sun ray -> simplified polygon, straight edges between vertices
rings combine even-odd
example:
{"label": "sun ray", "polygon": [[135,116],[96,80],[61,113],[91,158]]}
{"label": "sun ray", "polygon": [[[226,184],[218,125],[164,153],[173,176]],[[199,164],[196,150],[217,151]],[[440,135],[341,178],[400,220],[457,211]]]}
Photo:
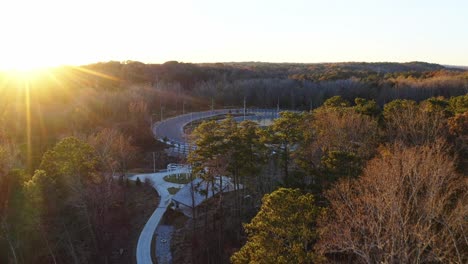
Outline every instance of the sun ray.
{"label": "sun ray", "polygon": [[47,68],[44,72],[46,76],[50,78],[50,79],[54,81],[54,83],[60,86],[60,87],[64,87],[64,86],[61,80],[58,79],[56,75],[51,71],[53,70],[48,69]]}
{"label": "sun ray", "polygon": [[26,117],[25,119],[26,123],[26,127],[27,151],[27,157],[26,155],[27,161],[27,167],[30,168],[32,167],[32,140],[31,135],[32,137],[31,128],[31,108],[30,87],[30,83],[28,79],[25,83],[24,95],[25,99],[25,113]]}
{"label": "sun ray", "polygon": [[86,73],[100,77],[107,79],[116,81],[120,81],[120,79],[116,77],[106,74],[98,72],[93,70],[87,69],[83,67],[75,66],[72,67],[72,68],[80,71]]}

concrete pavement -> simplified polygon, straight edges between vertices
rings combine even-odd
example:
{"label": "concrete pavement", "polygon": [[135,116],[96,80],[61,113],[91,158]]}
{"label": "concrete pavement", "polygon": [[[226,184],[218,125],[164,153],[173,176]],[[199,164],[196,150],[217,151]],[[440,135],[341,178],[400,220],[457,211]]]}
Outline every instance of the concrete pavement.
{"label": "concrete pavement", "polygon": [[[174,151],[185,154],[189,153],[189,149],[195,146],[189,146],[188,141],[184,132],[184,127],[191,122],[219,115],[234,114],[242,114],[245,109],[218,109],[218,110],[190,113],[169,118],[161,122],[154,123],[152,127],[154,136],[161,141],[166,140],[165,142],[174,147]],[[242,117],[235,117],[237,121],[247,120],[247,119],[258,122],[262,125],[269,125],[268,121],[278,117],[278,113],[276,109],[246,109],[246,113],[250,116]]]}
{"label": "concrete pavement", "polygon": [[[145,225],[140,235],[137,246],[137,264],[148,264],[152,263],[151,252],[151,242],[156,229],[160,222],[162,217],[170,203],[172,197],[166,189],[172,187],[182,188],[183,184],[175,184],[164,181],[163,177],[167,175],[188,172],[188,168],[184,168],[174,171],[168,171],[156,173],[135,175],[128,178],[135,181],[138,177],[143,183],[147,179],[151,180],[154,187],[161,197],[158,207]],[[191,122],[209,117],[231,113],[236,114],[243,113],[244,109],[222,109],[218,110],[191,113],[170,118],[152,125],[153,133],[158,140],[167,139],[169,144],[177,146],[185,154],[192,147],[188,146],[186,136],[184,132],[184,127]],[[257,109],[254,111],[248,110],[249,113],[269,114],[273,111],[269,109]]]}
{"label": "concrete pavement", "polygon": [[151,244],[154,233],[170,203],[172,195],[170,195],[167,189],[171,187],[181,188],[185,185],[166,182],[163,178],[168,175],[182,173],[189,173],[189,168],[181,168],[181,169],[148,174],[140,174],[129,177],[129,180],[135,181],[138,177],[143,183],[147,179],[151,180],[152,186],[156,189],[160,196],[160,203],[145,225],[138,240],[136,256],[138,264],[153,264],[151,256]]}

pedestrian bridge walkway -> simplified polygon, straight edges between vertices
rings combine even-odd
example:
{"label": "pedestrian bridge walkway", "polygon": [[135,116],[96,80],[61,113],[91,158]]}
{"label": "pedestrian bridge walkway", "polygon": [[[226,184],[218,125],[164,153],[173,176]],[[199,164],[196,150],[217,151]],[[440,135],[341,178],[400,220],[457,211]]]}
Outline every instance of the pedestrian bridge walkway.
{"label": "pedestrian bridge walkway", "polygon": [[[236,114],[235,121],[251,120],[260,123],[261,126],[263,120],[270,122],[278,117],[279,113],[278,109],[247,109],[223,109],[210,111],[190,113],[170,118],[156,123],[152,125],[152,130],[156,139],[171,146],[171,152],[187,155],[191,150],[195,149],[196,146],[190,144],[184,131],[184,127],[192,122],[220,115]],[[269,125],[269,123],[265,123],[264,126]]]}

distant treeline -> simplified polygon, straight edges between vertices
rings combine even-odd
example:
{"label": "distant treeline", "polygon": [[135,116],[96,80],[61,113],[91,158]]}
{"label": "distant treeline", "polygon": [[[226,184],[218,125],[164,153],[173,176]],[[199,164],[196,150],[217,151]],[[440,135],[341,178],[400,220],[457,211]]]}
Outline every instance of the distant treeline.
{"label": "distant treeline", "polygon": [[31,171],[37,166],[44,151],[63,137],[69,135],[87,136],[106,128],[114,128],[131,137],[135,146],[146,151],[151,151],[152,134],[146,129],[151,121],[186,112],[210,109],[213,102],[215,108],[242,106],[245,98],[248,107],[259,107],[288,109],[307,110],[321,106],[326,99],[339,95],[350,102],[355,98],[374,99],[380,106],[395,99],[408,99],[419,101],[436,96],[452,97],[466,94],[468,90],[468,71],[421,62],[401,63],[337,63],[315,64],[281,63],[259,63],[255,62],[195,64],[172,61],[161,64],[146,64],[134,61],[118,62],[111,61],[78,67],[60,67],[34,75],[18,75],[0,72],[0,132],[20,144],[22,151],[26,152],[26,141],[32,143],[29,165]]}
{"label": "distant treeline", "polygon": [[181,92],[198,97],[212,99],[219,105],[242,105],[244,96],[250,106],[269,107],[275,107],[279,103],[282,108],[291,109],[305,109],[318,107],[328,98],[337,95],[349,100],[359,97],[376,100],[380,105],[395,99],[409,99],[420,101],[435,96],[443,96],[447,97],[465,94],[468,90],[468,71],[455,68],[447,68],[440,65],[421,62],[399,63],[334,63],[312,64],[284,63],[260,63],[254,62],[236,63],[195,64],[172,61],[161,64],[145,64],[138,62],[128,61],[123,63],[113,62],[94,64],[84,67],[90,70],[114,76],[119,79],[119,85],[131,83],[145,83],[154,87]]}

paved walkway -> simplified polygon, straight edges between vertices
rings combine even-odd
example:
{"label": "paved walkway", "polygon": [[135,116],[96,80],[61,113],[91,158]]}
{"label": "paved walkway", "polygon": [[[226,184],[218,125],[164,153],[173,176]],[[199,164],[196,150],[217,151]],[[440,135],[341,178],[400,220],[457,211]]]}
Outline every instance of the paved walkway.
{"label": "paved walkway", "polygon": [[[146,179],[150,179],[161,198],[158,207],[145,225],[140,235],[137,246],[137,264],[148,264],[152,263],[151,252],[151,246],[152,238],[159,223],[162,217],[170,203],[172,197],[166,189],[172,187],[182,188],[185,185],[179,184],[175,184],[164,181],[163,177],[167,175],[188,172],[188,168],[184,168],[175,171],[163,172],[148,174],[139,174],[128,178],[135,181],[138,177],[144,183]],[[160,140],[166,139],[170,145],[178,146],[178,150],[185,154],[187,153],[190,146],[187,145],[186,138],[183,130],[184,126],[191,122],[213,116],[231,113],[243,113],[243,109],[222,109],[211,111],[190,113],[167,119],[162,122],[155,123],[152,127],[154,136]],[[260,109],[250,110],[247,112],[252,113],[261,114],[269,116],[271,112],[276,111],[269,109]]]}
{"label": "paved walkway", "polygon": [[160,196],[160,203],[145,225],[138,240],[136,257],[138,264],[153,264],[151,256],[151,244],[154,233],[170,203],[172,195],[171,196],[166,188],[174,187],[181,188],[185,185],[166,182],[163,178],[168,175],[180,173],[188,173],[188,169],[186,168],[176,170],[147,174],[140,174],[129,177],[129,180],[135,181],[138,177],[143,183],[147,179],[151,180],[154,188],[156,189]]}
{"label": "paved walkway", "polygon": [[183,128],[191,122],[202,119],[208,118],[214,116],[226,114],[232,112],[241,111],[238,109],[221,109],[219,110],[208,111],[202,112],[195,112],[187,114],[176,116],[154,124],[153,127],[153,132],[156,137],[160,139],[167,138],[171,144],[186,144],[186,137]]}
{"label": "paved walkway", "polygon": [[[152,127],[154,136],[159,140],[165,142],[170,145],[174,146],[173,152],[187,154],[190,148],[194,146],[189,146],[184,131],[184,127],[191,122],[219,115],[223,115],[231,113],[234,114],[242,114],[244,110],[242,109],[219,109],[214,111],[196,112],[190,113],[169,118],[161,122],[154,123]],[[278,117],[278,113],[276,109],[246,109],[246,113],[250,115],[245,117],[237,117],[237,121],[241,121],[247,119],[259,122],[263,120],[268,120],[274,119]],[[265,121],[263,125],[269,125]]]}

